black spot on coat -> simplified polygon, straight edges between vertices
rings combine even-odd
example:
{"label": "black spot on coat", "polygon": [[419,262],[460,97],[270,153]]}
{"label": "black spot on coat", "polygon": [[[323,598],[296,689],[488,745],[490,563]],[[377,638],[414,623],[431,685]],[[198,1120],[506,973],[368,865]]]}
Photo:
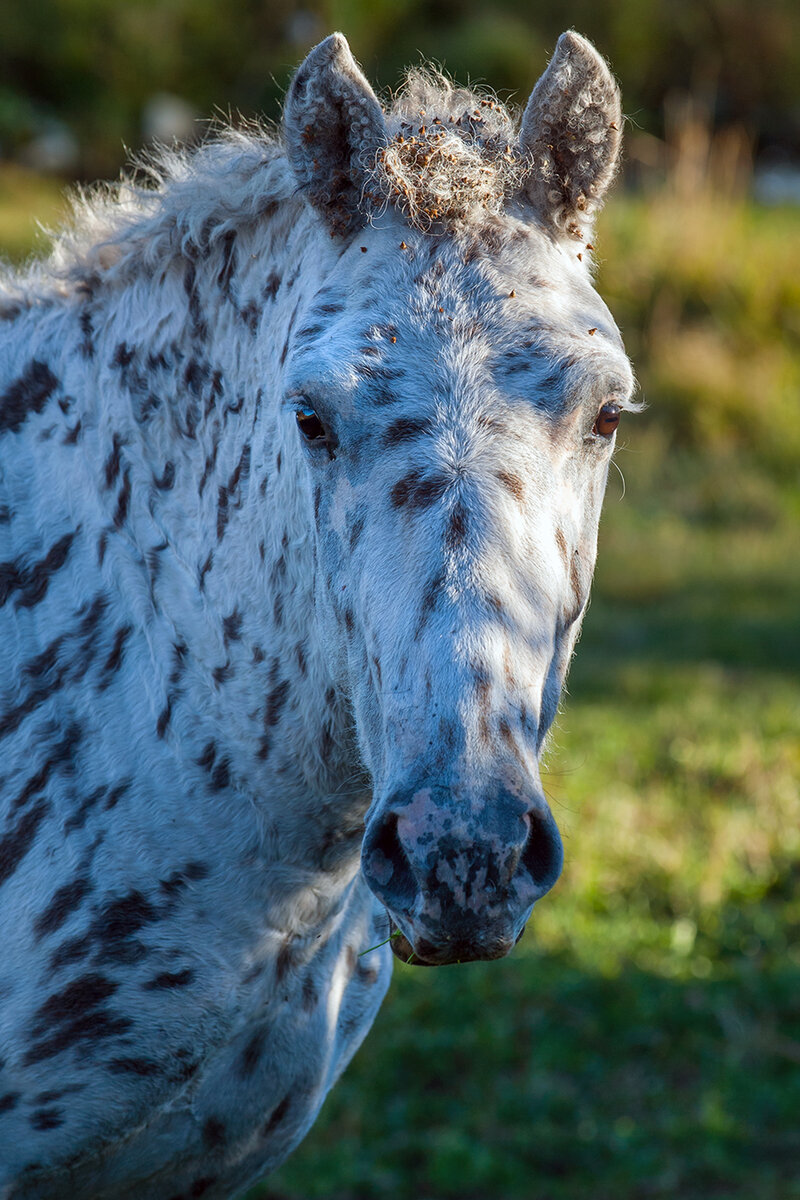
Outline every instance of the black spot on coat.
{"label": "black spot on coat", "polygon": [[0,434],[7,431],[17,432],[31,413],[41,413],[48,400],[58,385],[58,381],[46,363],[34,359],[19,378],[10,385],[0,397]]}

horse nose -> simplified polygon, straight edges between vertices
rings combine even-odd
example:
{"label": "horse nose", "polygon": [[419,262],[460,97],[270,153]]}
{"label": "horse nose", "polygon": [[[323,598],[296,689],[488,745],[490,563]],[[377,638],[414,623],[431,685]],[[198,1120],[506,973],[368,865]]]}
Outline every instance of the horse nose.
{"label": "horse nose", "polygon": [[421,959],[440,962],[497,957],[508,952],[518,939],[534,903],[552,887],[561,872],[563,854],[560,835],[550,812],[543,804],[529,810],[515,797],[502,795],[494,802],[471,805],[443,804],[440,789],[433,800],[431,790],[419,790],[404,804],[395,793],[392,804],[378,810],[367,824],[362,850],[362,870],[368,886],[389,911]]}

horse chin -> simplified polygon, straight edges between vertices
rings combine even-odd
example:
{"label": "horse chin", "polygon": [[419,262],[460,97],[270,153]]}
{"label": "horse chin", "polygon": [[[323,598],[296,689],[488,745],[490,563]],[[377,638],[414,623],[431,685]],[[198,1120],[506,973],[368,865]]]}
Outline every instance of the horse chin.
{"label": "horse chin", "polygon": [[416,954],[410,941],[396,926],[391,936],[390,944],[392,952],[400,961],[407,965],[426,966],[426,967],[440,965],[423,959]]}
{"label": "horse chin", "polygon": [[[505,957],[514,946],[506,944],[501,944],[489,949],[460,946],[456,948],[446,947],[434,951],[435,957],[428,951],[424,957],[400,929],[392,922],[393,931],[390,938],[390,944],[393,954],[406,965],[430,967],[465,964],[476,961],[487,961]],[[524,931],[523,927],[514,944],[518,943]]]}

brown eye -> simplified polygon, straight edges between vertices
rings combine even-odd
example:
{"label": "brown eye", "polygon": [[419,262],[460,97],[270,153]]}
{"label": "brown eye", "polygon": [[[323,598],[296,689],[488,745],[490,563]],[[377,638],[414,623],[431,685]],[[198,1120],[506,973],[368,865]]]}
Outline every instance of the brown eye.
{"label": "brown eye", "polygon": [[306,440],[311,443],[319,443],[328,439],[325,427],[315,411],[309,407],[304,407],[296,410],[296,420],[298,427]]}
{"label": "brown eye", "polygon": [[604,437],[610,437],[614,432],[619,424],[621,413],[620,407],[614,403],[607,403],[602,406],[597,416],[592,432]]}

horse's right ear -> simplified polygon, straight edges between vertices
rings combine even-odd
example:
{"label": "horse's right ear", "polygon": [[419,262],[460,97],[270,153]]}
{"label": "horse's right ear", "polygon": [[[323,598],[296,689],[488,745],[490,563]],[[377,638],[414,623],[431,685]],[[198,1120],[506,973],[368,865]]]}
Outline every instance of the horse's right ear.
{"label": "horse's right ear", "polygon": [[541,220],[558,234],[584,239],[590,234],[593,215],[601,205],[616,170],[619,158],[622,120],[619,89],[604,59],[586,39],[571,30],[561,35],[552,60],[533,91],[523,116],[520,132],[520,149],[530,165],[525,189]]}
{"label": "horse's right ear", "polygon": [[284,106],[283,127],[288,159],[301,187],[309,200],[322,214],[333,232],[344,234],[364,223],[360,202],[367,167],[374,163],[376,152],[388,142],[383,112],[375,94],[354,59],[344,35],[335,32],[314,48],[299,68],[290,85]]}

